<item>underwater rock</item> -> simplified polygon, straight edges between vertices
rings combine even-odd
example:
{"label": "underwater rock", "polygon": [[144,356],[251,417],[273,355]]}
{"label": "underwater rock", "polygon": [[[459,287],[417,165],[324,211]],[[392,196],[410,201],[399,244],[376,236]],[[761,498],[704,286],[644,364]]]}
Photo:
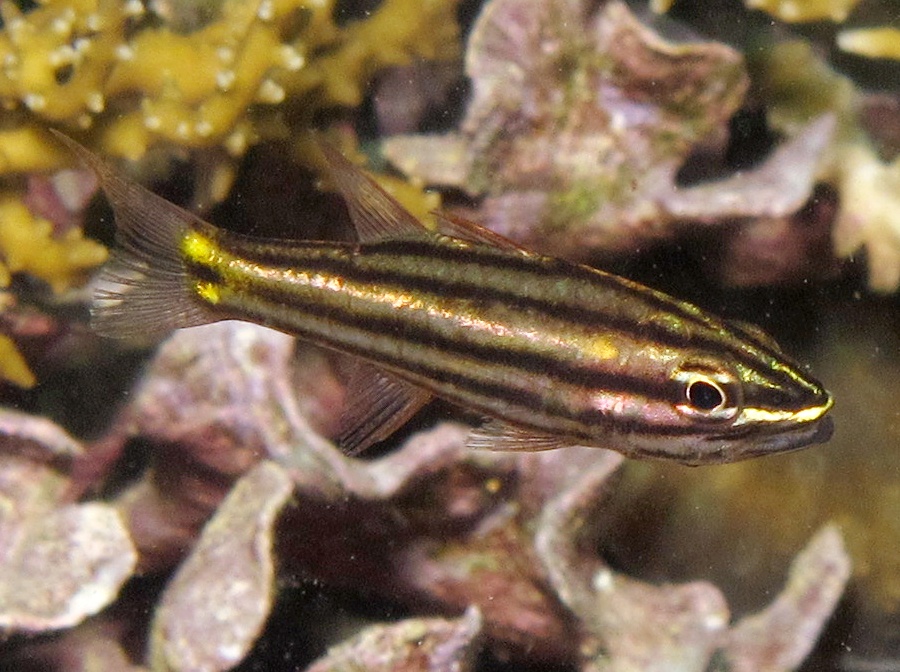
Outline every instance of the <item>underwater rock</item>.
{"label": "underwater rock", "polygon": [[831,144],[836,124],[833,115],[826,114],[800,130],[795,136],[780,146],[760,165],[751,170],[743,171],[728,178],[706,182],[695,186],[676,189],[663,200],[666,210],[677,218],[696,222],[713,221],[731,218],[778,218],[795,214],[807,202],[815,184],[825,152]]}
{"label": "underwater rock", "polygon": [[[108,461],[114,460],[129,439],[139,437],[153,446],[152,469],[116,499],[129,524],[136,544],[140,550],[142,571],[156,571],[169,567],[183,555],[236,479],[264,458],[289,455],[299,446],[314,444],[323,447],[328,443],[310,425],[298,403],[294,377],[296,371],[291,362],[294,338],[247,322],[224,322],[176,332],[164,343],[111,431],[100,443]],[[327,392],[327,378],[321,378],[322,394]]]}
{"label": "underwater rock", "polygon": [[0,628],[7,632],[39,632],[72,626],[103,609],[115,600],[121,587],[134,573],[137,557],[124,522],[113,506],[99,502],[77,504],[67,501],[68,471],[83,450],[80,444],[51,421],[4,409],[0,413],[0,548]]}
{"label": "underwater rock", "polygon": [[[619,454],[591,447],[522,454],[474,451],[465,446],[469,428],[447,422],[414,434],[393,453],[368,461],[347,457],[311,427],[335,425],[343,400],[339,381],[310,347],[295,352],[293,338],[251,324],[226,322],[178,332],[164,343],[107,437],[95,442],[81,459],[119,460],[126,440],[144,442],[153,453],[148,470],[115,499],[140,553],[141,572],[164,572],[186,556],[158,603],[152,594],[140,614],[154,613],[149,657],[159,669],[222,670],[244,660],[270,620],[277,586],[302,582],[319,590],[359,594],[368,602],[400,605],[411,612],[412,621],[376,629],[326,656],[319,664],[375,655],[374,640],[392,639],[384,655],[419,665],[403,643],[413,628],[435,644],[434,653],[450,670],[467,662],[477,632],[479,646],[498,659],[540,665],[575,665],[584,670],[661,669],[702,670],[719,655],[749,660],[756,651],[786,650],[779,627],[762,627],[789,614],[804,640],[778,660],[798,660],[813,642],[845,582],[835,537],[802,560],[786,594],[757,620],[758,650],[729,649],[731,628],[724,596],[710,583],[652,585],[609,567],[597,551],[610,477],[624,461]],[[418,614],[463,615],[463,620],[421,626]],[[35,422],[21,436],[60,435]],[[56,548],[68,548],[67,530],[53,526]],[[116,566],[137,561],[133,551],[116,550]],[[108,478],[109,468],[91,471],[96,485]],[[108,643],[114,654],[126,640],[113,635]]]}
{"label": "underwater rock", "polygon": [[[566,620],[542,577],[543,572],[534,560],[528,530],[546,494],[542,488],[556,470],[569,470],[572,461],[557,455],[538,476],[538,469],[527,469],[517,456],[466,449],[467,428],[444,423],[431,430],[415,434],[396,452],[368,463],[346,458],[331,448],[337,458],[330,467],[324,460],[302,459],[308,465],[317,465],[317,470],[290,468],[296,484],[296,506],[285,512],[282,531],[280,564],[285,571],[312,579],[320,585],[356,590],[437,613],[460,613],[474,604],[482,613],[487,641],[502,656],[546,662],[571,659],[575,644]],[[340,487],[332,492],[323,491],[322,484],[338,481]],[[593,459],[605,460],[604,454],[590,449]],[[535,480],[522,478],[531,473]]]}
{"label": "underwater rock", "polygon": [[826,525],[795,560],[786,588],[768,608],[729,627],[729,610],[723,595],[711,583],[699,582],[677,585],[652,585],[612,571],[596,554],[596,539],[603,531],[589,525],[606,495],[611,465],[598,465],[585,469],[575,484],[564,490],[546,506],[536,536],[536,547],[559,598],[577,615],[584,640],[579,650],[584,658],[583,670],[624,670],[704,672],[717,660],[728,660],[727,669],[745,672],[795,670],[811,650],[836,605],[850,574],[850,561],[837,528]]}
{"label": "underwater rock", "polygon": [[700,224],[712,218],[713,223],[721,223],[732,217],[731,225],[720,227],[721,246],[709,257],[722,283],[728,286],[795,285],[838,275],[841,265],[832,252],[832,231],[838,207],[836,195],[829,189],[816,187],[818,177],[827,161],[828,151],[832,145],[835,126],[834,115],[826,114],[805,127],[775,150],[761,165],[728,178],[676,190],[666,200],[667,207],[681,218]]}
{"label": "underwater rock", "polygon": [[833,133],[834,120],[824,117],[797,131],[760,166],[699,185],[678,185],[678,171],[698,152],[721,153],[729,119],[742,103],[749,82],[740,54],[721,43],[672,44],[641,24],[623,4],[611,0],[593,12],[589,4],[573,0],[523,3],[495,0],[485,6],[468,42],[466,68],[474,89],[460,133],[435,136],[399,136],[383,141],[384,154],[405,173],[433,184],[457,187],[483,199],[473,216],[500,233],[542,251],[580,259],[596,251],[626,252],[677,234],[688,226],[731,225],[735,219],[786,217],[800,210],[811,194]]}
{"label": "underwater rock", "polygon": [[371,626],[352,638],[329,650],[326,656],[312,664],[305,672],[340,672],[357,669],[372,672],[468,672],[474,668],[472,664],[481,626],[481,619],[478,610],[473,608],[467,610],[461,618],[452,620],[435,618],[409,619],[395,624]]}
{"label": "underwater rock", "polygon": [[34,641],[16,653],[4,655],[0,661],[4,669],[15,670],[51,670],[55,672],[149,672],[149,668],[136,665],[120,641],[127,629],[104,621],[101,617],[87,622],[76,628],[60,632],[55,636]]}
{"label": "underwater rock", "polygon": [[823,626],[833,611],[850,576],[851,564],[840,533],[835,525],[829,524],[820,529],[806,547],[793,561],[786,586],[774,602],[760,612],[740,619],[729,632],[725,653],[734,672],[759,672],[797,669],[809,654],[819,637]]}
{"label": "underwater rock", "polygon": [[787,586],[771,606],[728,627],[729,611],[723,595],[711,584],[704,582],[655,586],[615,573],[597,557],[591,537],[603,533],[587,524],[604,500],[610,466],[600,465],[585,471],[581,479],[547,505],[536,538],[537,549],[547,569],[550,580],[563,602],[577,615],[585,639],[580,650],[585,659],[583,670],[671,670],[704,672],[716,660],[727,659],[727,669],[749,672],[792,670],[798,667],[809,653],[840,598],[850,574],[850,561],[836,527],[825,526],[795,560]]}
{"label": "underwater rock", "polygon": [[580,649],[583,660],[582,670],[627,670],[701,672],[705,670],[727,627],[729,612],[724,597],[713,585],[705,583],[693,583],[676,586],[655,586],[634,580],[613,571],[591,549],[597,547],[588,536],[602,533],[588,524],[606,495],[608,477],[617,464],[605,464],[587,468],[580,479],[553,499],[544,511],[536,537],[537,550],[558,595],[577,617],[584,638]]}
{"label": "underwater rock", "polygon": [[406,66],[387,69],[379,78],[375,86],[373,101],[380,133],[385,136],[415,132],[430,115],[446,108],[460,76],[456,64],[419,62]]}
{"label": "underwater rock", "polygon": [[156,612],[151,639],[152,669],[177,671],[210,672],[230,669],[245,657],[261,631],[275,598],[274,527],[279,512],[292,495],[292,484],[286,472],[273,463],[263,461],[239,480],[206,525],[199,539],[166,588]]}

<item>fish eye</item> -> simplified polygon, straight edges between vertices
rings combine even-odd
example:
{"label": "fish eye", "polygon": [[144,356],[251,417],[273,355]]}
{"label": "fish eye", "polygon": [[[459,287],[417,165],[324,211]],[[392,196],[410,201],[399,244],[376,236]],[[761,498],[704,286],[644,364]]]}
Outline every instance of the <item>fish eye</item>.
{"label": "fish eye", "polygon": [[725,393],[713,380],[698,380],[690,381],[687,387],[686,394],[688,400],[694,408],[703,411],[711,411],[715,410],[723,405],[725,401]]}
{"label": "fish eye", "polygon": [[741,402],[740,384],[736,374],[730,368],[701,364],[690,364],[679,367],[671,377],[678,387],[675,393],[678,399],[676,407],[681,413],[689,417],[707,421],[729,421],[735,419],[739,413]]}

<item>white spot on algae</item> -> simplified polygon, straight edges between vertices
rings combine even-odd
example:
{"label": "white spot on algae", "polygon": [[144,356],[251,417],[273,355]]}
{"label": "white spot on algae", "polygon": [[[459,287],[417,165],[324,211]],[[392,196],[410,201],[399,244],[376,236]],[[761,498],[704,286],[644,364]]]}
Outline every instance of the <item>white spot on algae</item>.
{"label": "white spot on algae", "polygon": [[602,568],[594,574],[592,582],[593,588],[598,592],[609,592],[613,589],[614,577],[613,572],[607,568]]}
{"label": "white spot on algae", "polygon": [[86,106],[91,112],[98,113],[102,112],[105,107],[105,100],[103,94],[97,90],[88,94],[86,101]]}
{"label": "white spot on algae", "polygon": [[275,104],[281,103],[285,98],[286,94],[284,88],[272,80],[268,79],[263,81],[258,90],[258,97],[260,101],[264,103]]}
{"label": "white spot on algae", "polygon": [[237,76],[233,70],[221,70],[216,75],[216,84],[219,89],[224,92],[228,91],[233,85]]}

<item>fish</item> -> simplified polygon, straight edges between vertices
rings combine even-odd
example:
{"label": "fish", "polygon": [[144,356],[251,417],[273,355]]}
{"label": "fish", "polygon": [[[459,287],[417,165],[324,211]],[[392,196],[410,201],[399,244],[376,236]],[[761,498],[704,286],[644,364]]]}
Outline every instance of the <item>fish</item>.
{"label": "fish", "polygon": [[531,251],[467,219],[438,213],[439,232],[427,228],[374,181],[332,147],[320,142],[332,181],[346,202],[357,241],[271,240],[234,233],[207,222],[128,179],[75,141],[57,132],[56,137],[97,174],[116,219],[116,244],[93,289],[91,320],[94,331],[112,338],[146,337],[221,320],[245,320],[279,330],[355,358],[337,443],[349,454],[356,454],[389,437],[434,397],[445,399],[486,419],[467,439],[473,448],[527,452],[579,445],[611,449],[635,459],[660,459],[692,465],[724,463],[793,450],[830,439],[832,395],[758,327],[723,320],[690,303],[602,270]]}

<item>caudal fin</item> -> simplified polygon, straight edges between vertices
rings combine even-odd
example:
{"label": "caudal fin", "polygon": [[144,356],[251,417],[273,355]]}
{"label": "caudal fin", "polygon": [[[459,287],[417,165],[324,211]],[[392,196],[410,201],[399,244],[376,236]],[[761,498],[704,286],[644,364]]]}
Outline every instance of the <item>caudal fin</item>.
{"label": "caudal fin", "polygon": [[145,339],[159,336],[178,328],[199,325],[220,319],[195,297],[180,248],[189,231],[211,232],[214,228],[192,214],[156,195],[139,185],[116,174],[107,163],[75,141],[55,130],[53,134],[98,175],[102,188],[113,209],[116,222],[116,246],[95,283],[91,309],[91,327],[98,333],[108,337]]}

